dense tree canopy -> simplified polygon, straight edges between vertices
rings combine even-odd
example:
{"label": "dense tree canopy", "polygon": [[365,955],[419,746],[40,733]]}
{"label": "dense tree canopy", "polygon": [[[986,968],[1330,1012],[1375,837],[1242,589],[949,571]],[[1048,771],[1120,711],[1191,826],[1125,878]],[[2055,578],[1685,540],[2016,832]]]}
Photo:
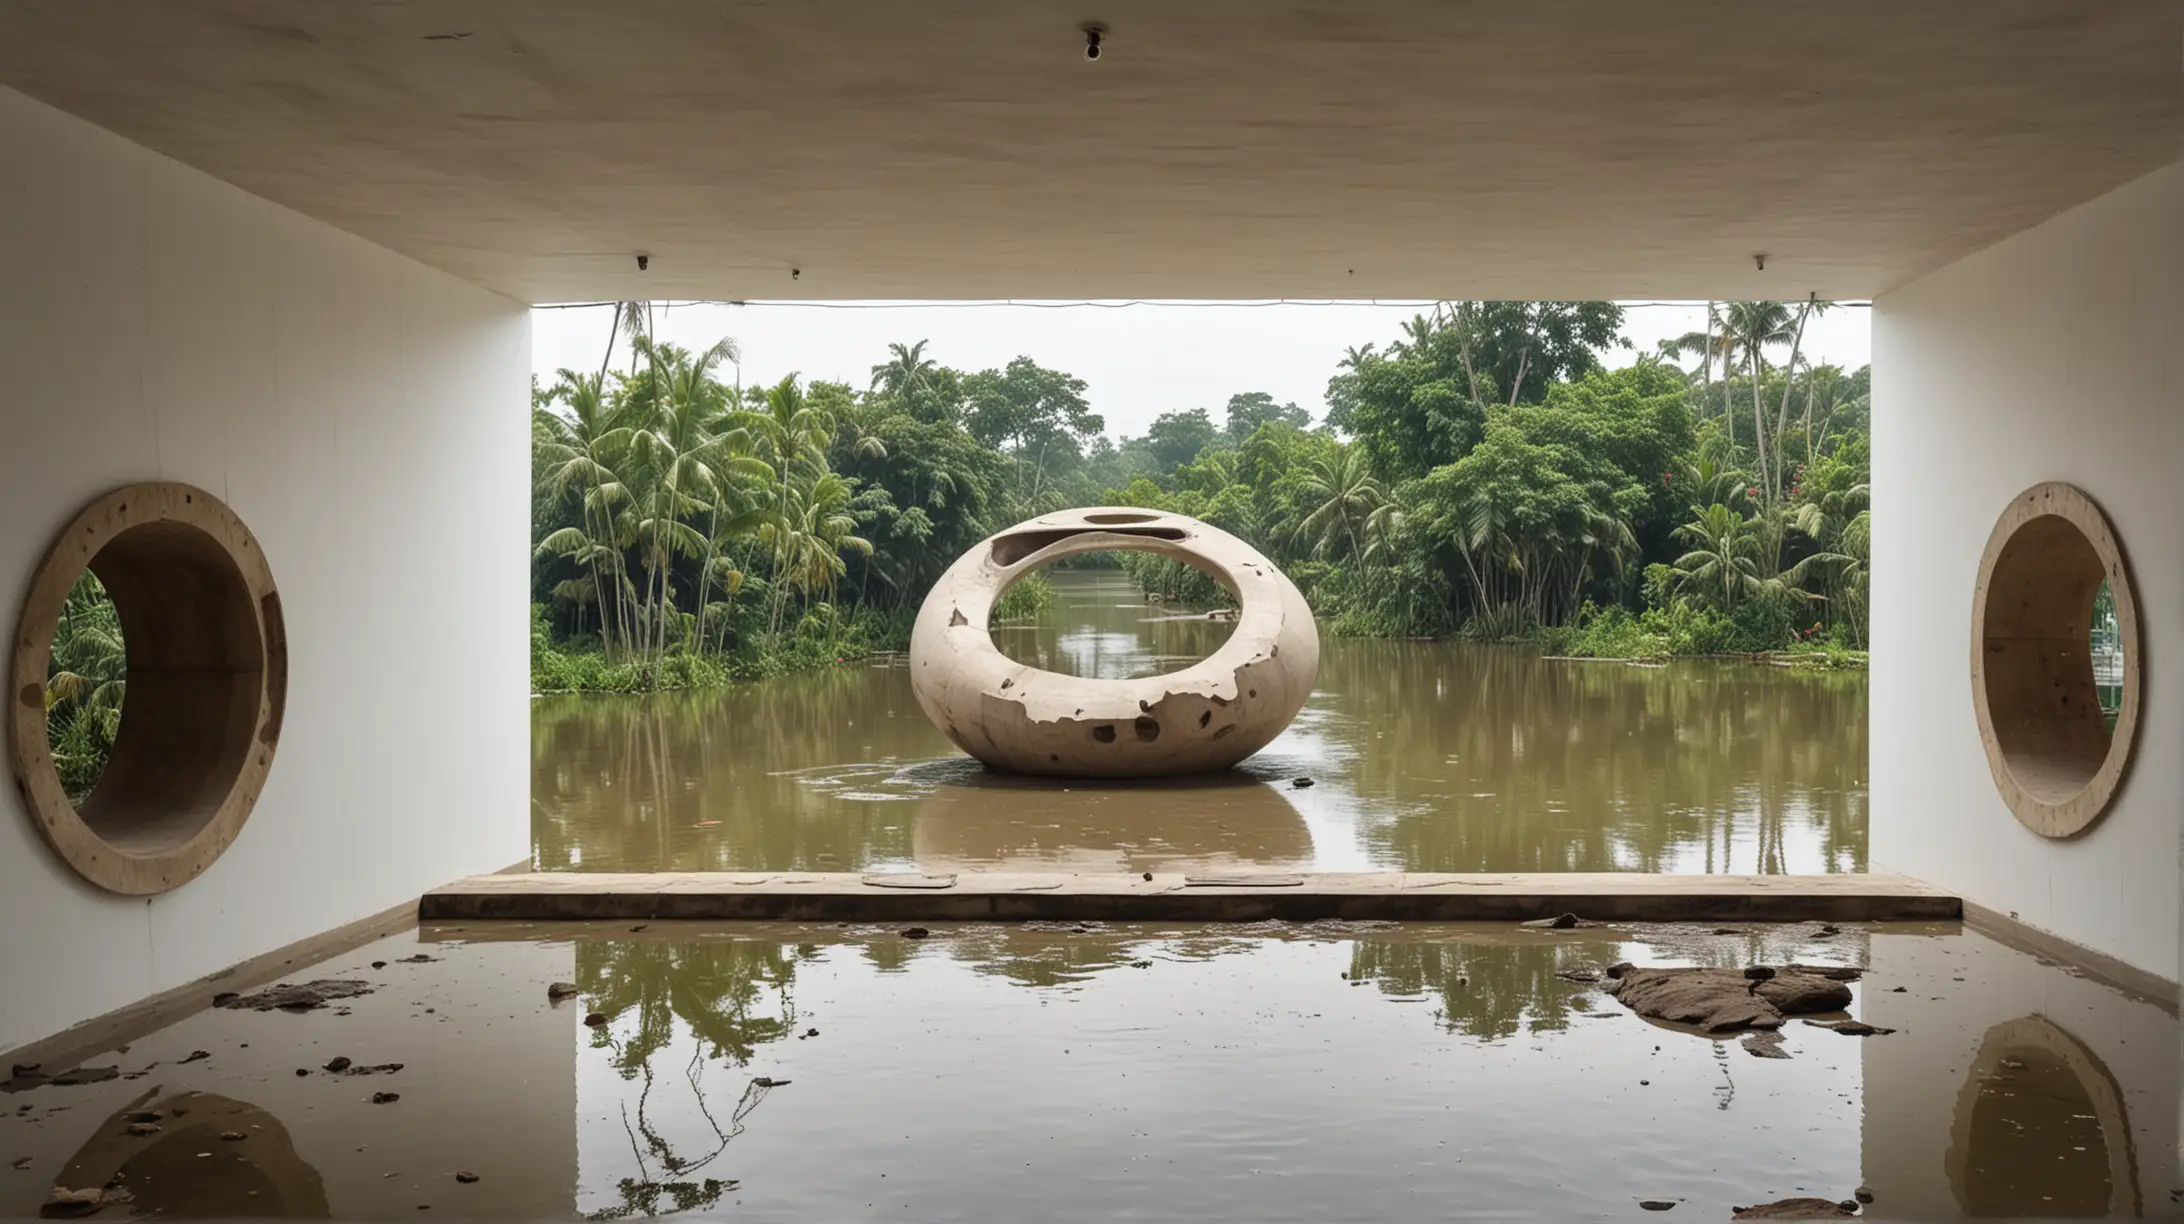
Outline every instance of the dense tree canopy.
{"label": "dense tree canopy", "polygon": [[[926,590],[962,550],[1006,524],[1063,506],[1115,502],[1179,510],[1239,534],[1284,565],[1340,632],[1552,637],[1565,648],[1592,625],[1679,649],[1777,649],[1820,630],[1847,645],[1863,644],[1867,545],[1868,375],[1804,360],[1801,338],[1819,303],[1728,303],[1709,308],[1706,328],[1614,370],[1604,358],[1626,344],[1615,304],[1454,302],[1414,319],[1388,348],[1354,347],[1329,379],[1326,424],[1260,390],[1158,416],[1142,438],[1108,439],[1083,380],[1024,357],[975,373],[944,366],[923,341],[890,345],[863,388],[796,377],[749,389],[721,374],[741,357],[730,342],[692,353],[633,332],[629,368],[565,372],[536,396],[533,597],[547,611],[541,632],[612,661],[619,683],[654,684],[714,660],[733,672],[897,641]],[[1221,597],[1202,576],[1147,554],[1126,561],[1147,585],[1204,599]]]}

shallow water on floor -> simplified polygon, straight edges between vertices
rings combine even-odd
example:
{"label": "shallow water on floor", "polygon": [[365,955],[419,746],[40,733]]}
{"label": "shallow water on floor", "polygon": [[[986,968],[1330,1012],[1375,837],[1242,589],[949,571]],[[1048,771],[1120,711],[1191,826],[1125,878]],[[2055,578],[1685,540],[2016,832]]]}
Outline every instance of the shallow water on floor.
{"label": "shallow water on floor", "polygon": [[[372,992],[305,1014],[208,1009],[85,1064],[116,1066],[120,1079],[0,1094],[0,1216],[34,1213],[50,1186],[112,1185],[159,1214],[604,1217],[709,1209],[760,1219],[1345,1219],[1633,1217],[1642,1199],[1673,1203],[1674,1218],[1725,1219],[1731,1208],[1803,1194],[1844,1201],[1866,1187],[1877,1218],[2169,1212],[2175,1186],[2178,1025],[2169,1013],[1955,927],[1754,927],[1735,933],[1647,926],[1554,932],[1471,926],[1042,927],[938,926],[920,940],[886,928],[665,924],[452,926],[393,937],[291,977],[363,980]],[[1584,976],[1618,961],[1720,965],[1801,961],[1865,966],[1849,1012],[1895,1032],[1861,1039],[1792,1021],[1781,1059],[1635,1017]],[[323,1070],[335,1056],[402,1069],[366,1077]],[[158,1133],[127,1133],[137,1111],[158,1112]],[[553,982],[574,983],[576,997],[549,1002]]]}
{"label": "shallow water on floor", "polygon": [[[1316,694],[1289,730],[1240,769],[1218,779],[1134,785],[1022,780],[992,774],[959,753],[921,714],[901,658],[867,661],[715,691],[636,698],[564,695],[533,702],[534,862],[539,870],[861,870],[915,865],[931,869],[1176,870],[1246,865],[1332,870],[1750,872],[1862,871],[1866,863],[1866,687],[1864,674],[1807,674],[1742,663],[1687,661],[1660,668],[1549,660],[1526,648],[1324,637]],[[1059,606],[1039,623],[996,630],[1005,651],[1053,670],[1112,676],[1155,674],[1211,652],[1229,626],[1171,619],[1117,573],[1056,574]]]}

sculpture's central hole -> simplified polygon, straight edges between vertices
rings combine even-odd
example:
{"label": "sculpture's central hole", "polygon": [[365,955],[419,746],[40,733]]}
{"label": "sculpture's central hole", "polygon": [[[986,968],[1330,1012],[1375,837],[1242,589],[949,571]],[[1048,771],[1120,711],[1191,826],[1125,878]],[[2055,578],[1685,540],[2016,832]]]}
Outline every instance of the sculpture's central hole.
{"label": "sculpture's central hole", "polygon": [[1066,675],[1105,679],[1133,679],[1180,671],[1216,652],[1235,629],[1235,601],[1204,572],[1172,558],[1137,550],[1104,550],[1075,556],[1023,576],[1004,590],[989,620],[991,637],[1004,656],[1029,666]]}

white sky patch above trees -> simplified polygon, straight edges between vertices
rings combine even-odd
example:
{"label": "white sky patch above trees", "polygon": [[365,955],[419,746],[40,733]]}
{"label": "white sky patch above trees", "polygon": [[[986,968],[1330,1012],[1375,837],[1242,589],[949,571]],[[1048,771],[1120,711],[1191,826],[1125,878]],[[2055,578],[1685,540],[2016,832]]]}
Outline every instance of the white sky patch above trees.
{"label": "white sky patch above trees", "polygon": [[[801,305],[692,305],[654,308],[658,337],[697,350],[730,335],[741,345],[743,384],[771,384],[792,371],[813,379],[869,386],[871,367],[887,359],[889,342],[929,341],[925,357],[965,371],[1002,367],[1019,354],[1086,380],[1091,408],[1105,417],[1109,437],[1140,436],[1161,413],[1204,407],[1218,425],[1231,394],[1257,390],[1308,409],[1317,423],[1325,414],[1324,388],[1349,347],[1398,339],[1402,323],[1427,309],[1418,305],[1336,304],[1141,304],[1122,308],[843,303],[827,309]],[[561,367],[597,371],[605,351],[613,307],[543,308],[533,311],[533,366],[543,384]],[[1869,308],[1838,306],[1809,325],[1802,353],[1812,361],[1854,369],[1870,361]],[[1664,339],[1702,328],[1704,303],[1627,304],[1624,331],[1635,347],[1605,355],[1610,366],[1626,365]],[[616,363],[627,368],[627,347],[617,347]]]}

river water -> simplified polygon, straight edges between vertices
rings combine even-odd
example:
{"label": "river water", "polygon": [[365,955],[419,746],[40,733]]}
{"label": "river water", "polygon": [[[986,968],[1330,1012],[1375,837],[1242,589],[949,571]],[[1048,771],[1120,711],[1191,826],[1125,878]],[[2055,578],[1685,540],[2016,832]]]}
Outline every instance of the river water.
{"label": "river water", "polygon": [[[635,697],[551,696],[533,702],[534,864],[543,871],[964,869],[1175,870],[1245,866],[1436,871],[1836,872],[1866,869],[1866,685],[1863,673],[1800,673],[1736,662],[1680,661],[1665,667],[1549,660],[1524,647],[1324,637],[1316,693],[1290,730],[1238,770],[1215,778],[1126,785],[1019,779],[990,773],[964,756],[927,722],[912,696],[906,659],[880,658],[713,691]],[[995,630],[1004,652],[1053,671],[1111,677],[1160,674],[1213,651],[1229,625],[1172,618],[1116,570],[1054,573],[1059,606],[1036,622]]]}

